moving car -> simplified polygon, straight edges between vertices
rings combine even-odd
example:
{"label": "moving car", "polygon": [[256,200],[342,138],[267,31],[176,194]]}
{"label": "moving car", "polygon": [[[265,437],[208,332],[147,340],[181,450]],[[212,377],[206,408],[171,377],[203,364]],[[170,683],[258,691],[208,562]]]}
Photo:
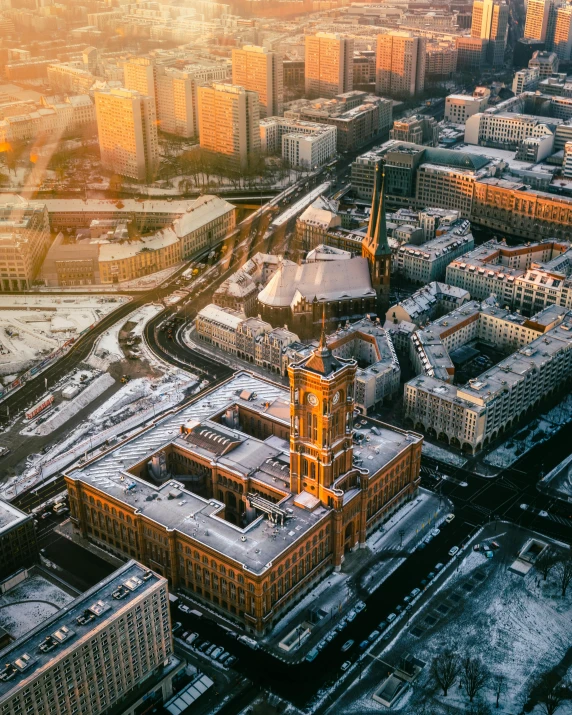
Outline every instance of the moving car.
{"label": "moving car", "polygon": [[342,647],[341,650],[343,652],[347,652],[354,644],[354,640],[349,639],[351,640],[346,641]]}
{"label": "moving car", "polygon": [[347,660],[349,661],[345,661],[341,666],[341,671],[344,672],[351,666],[351,661]]}
{"label": "moving car", "polygon": [[189,614],[191,611],[191,610],[188,606],[184,604],[180,604],[178,607],[179,610],[185,613]]}

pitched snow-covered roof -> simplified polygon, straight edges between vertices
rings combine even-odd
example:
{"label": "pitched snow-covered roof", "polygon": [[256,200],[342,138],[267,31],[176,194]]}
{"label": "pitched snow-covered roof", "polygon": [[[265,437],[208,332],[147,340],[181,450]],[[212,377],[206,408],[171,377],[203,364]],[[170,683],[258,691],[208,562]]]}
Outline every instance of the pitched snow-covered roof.
{"label": "pitched snow-covered roof", "polygon": [[288,307],[294,302],[296,297],[303,297],[308,300],[328,301],[367,296],[376,294],[372,288],[368,264],[365,258],[357,257],[349,260],[332,261],[285,265],[281,267],[258,296],[258,300],[265,305],[280,307]]}
{"label": "pitched snow-covered roof", "polygon": [[218,196],[210,195],[206,195],[200,197],[190,205],[186,209],[182,216],[175,220],[173,224],[174,231],[179,238],[183,238],[208,223],[227,214],[235,209],[233,205]]}

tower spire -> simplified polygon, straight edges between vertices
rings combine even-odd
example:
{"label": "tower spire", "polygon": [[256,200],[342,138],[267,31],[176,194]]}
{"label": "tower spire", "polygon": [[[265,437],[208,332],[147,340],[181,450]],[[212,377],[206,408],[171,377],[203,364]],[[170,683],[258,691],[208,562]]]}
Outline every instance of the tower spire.
{"label": "tower spire", "polygon": [[362,256],[368,260],[372,285],[377,295],[377,313],[380,318],[387,309],[389,300],[389,293],[391,258],[391,249],[388,243],[384,195],[385,171],[384,167],[377,164],[375,170],[374,184],[372,200],[372,207],[367,232],[362,242]]}
{"label": "tower spire", "polygon": [[323,305],[322,318],[322,323],[320,339],[318,348],[320,351],[324,351],[324,349],[327,349],[326,336],[326,305],[324,301]]}

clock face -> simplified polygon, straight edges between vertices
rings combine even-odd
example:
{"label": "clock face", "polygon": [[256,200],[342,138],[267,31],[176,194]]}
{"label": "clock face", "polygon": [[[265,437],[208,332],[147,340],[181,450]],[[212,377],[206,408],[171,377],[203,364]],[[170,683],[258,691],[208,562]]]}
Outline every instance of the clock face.
{"label": "clock face", "polygon": [[332,400],[334,405],[335,405],[339,402],[340,398],[340,394],[339,391],[335,393]]}
{"label": "clock face", "polygon": [[312,393],[308,393],[306,398],[309,405],[314,406],[314,407],[318,405],[318,398]]}

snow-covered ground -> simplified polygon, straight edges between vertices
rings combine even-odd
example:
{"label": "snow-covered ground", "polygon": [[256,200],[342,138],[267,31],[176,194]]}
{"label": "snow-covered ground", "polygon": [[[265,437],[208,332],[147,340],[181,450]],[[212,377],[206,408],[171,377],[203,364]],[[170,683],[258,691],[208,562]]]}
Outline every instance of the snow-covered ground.
{"label": "snow-covered ground", "polygon": [[422,453],[426,456],[455,467],[461,467],[465,465],[467,461],[467,459],[448,450],[428,442],[424,439],[422,446]]}
{"label": "snow-covered ground", "polygon": [[[20,433],[23,434],[37,436],[45,436],[51,433],[60,427],[108,389],[115,382],[113,377],[108,373],[104,373],[97,377],[76,396],[69,401],[65,400],[61,402],[55,407],[51,411],[45,420],[41,422],[35,420],[30,426],[26,426]],[[74,384],[71,380],[69,384]]]}
{"label": "snow-covered ground", "polygon": [[3,375],[5,384],[10,382],[9,378],[29,368],[50,355],[72,338],[77,338],[81,332],[98,322],[102,317],[118,307],[122,303],[129,299],[124,296],[73,296],[67,297],[43,295],[39,296],[5,296],[0,296],[0,375]]}
{"label": "snow-covered ground", "polygon": [[545,414],[534,420],[528,425],[520,430],[516,434],[486,456],[483,461],[494,466],[504,468],[509,466],[535,446],[544,442],[557,432],[566,424],[572,420],[572,395],[567,395],[562,402]]}
{"label": "snow-covered ground", "polygon": [[173,408],[188,395],[200,391],[207,383],[199,383],[199,378],[191,374],[173,369],[159,378],[139,378],[124,385],[99,408],[92,413],[89,419],[83,422],[45,454],[36,456],[23,473],[12,478],[3,484],[0,490],[1,497],[10,499],[23,490],[31,487],[59,473],[73,462],[95,451],[100,447],[105,448],[106,443],[116,441],[119,435],[125,436],[136,433],[143,425],[152,421]]}
{"label": "snow-covered ground", "polygon": [[123,320],[116,323],[111,328],[101,335],[94,346],[91,354],[86,362],[93,367],[100,370],[106,370],[111,363],[124,359],[125,356],[122,349],[119,344],[119,334],[124,325],[129,322],[135,324],[131,332],[138,337],[142,336],[146,323],[163,309],[161,305],[152,303],[144,306],[132,313]]}
{"label": "snow-covered ground", "polygon": [[34,628],[62,608],[74,598],[37,572],[11,588],[0,596],[0,627],[4,628],[13,638],[19,638]]}
{"label": "snow-covered ground", "polygon": [[[492,711],[505,715],[521,712],[531,681],[557,665],[569,649],[572,642],[572,587],[563,600],[555,572],[545,582],[533,568],[524,578],[508,570],[513,555],[524,545],[530,534],[524,530],[508,525],[505,532],[494,537],[502,546],[491,561],[479,552],[470,551],[393,641],[379,652],[374,648],[375,660],[367,655],[367,668],[363,682],[355,681],[336,704],[340,708],[337,712],[366,714],[386,710],[372,700],[372,694],[386,677],[387,668],[379,662],[397,664],[402,656],[409,654],[426,663],[413,688],[409,688],[391,710],[402,715],[417,715],[422,712],[440,715],[466,712],[467,697],[456,683],[446,698],[433,688],[430,676],[430,663],[437,653],[446,648],[452,648],[462,655],[480,656],[492,675],[504,675],[506,690],[501,696],[499,708]],[[493,688],[491,683],[482,690],[481,697],[494,708]],[[430,700],[429,709],[423,711],[421,703],[428,696]],[[563,708],[559,715],[568,712]]]}

